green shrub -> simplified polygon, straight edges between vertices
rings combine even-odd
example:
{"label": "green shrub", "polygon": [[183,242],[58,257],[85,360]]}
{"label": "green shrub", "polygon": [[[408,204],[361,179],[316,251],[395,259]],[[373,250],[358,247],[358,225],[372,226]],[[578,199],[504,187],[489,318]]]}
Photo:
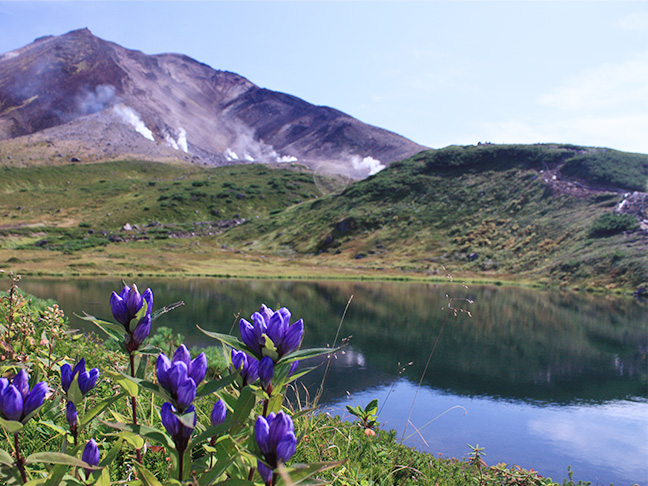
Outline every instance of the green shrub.
{"label": "green shrub", "polygon": [[638,222],[634,216],[627,214],[605,213],[596,219],[590,228],[589,233],[591,237],[605,237],[610,236],[627,231],[635,231],[638,227]]}

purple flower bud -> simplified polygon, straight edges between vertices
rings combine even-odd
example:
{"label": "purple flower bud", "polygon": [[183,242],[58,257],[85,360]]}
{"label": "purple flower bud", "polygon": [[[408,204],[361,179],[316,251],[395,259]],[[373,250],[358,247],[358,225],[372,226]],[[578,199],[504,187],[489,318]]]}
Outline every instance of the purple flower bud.
{"label": "purple flower bud", "polygon": [[143,300],[141,295],[138,290],[136,285],[134,283],[127,295],[124,299],[130,318],[129,320],[134,318],[141,308],[143,304]]}
{"label": "purple flower bud", "polygon": [[20,392],[23,399],[24,400],[29,392],[29,377],[25,370],[21,369],[16,376],[12,379],[12,385]]}
{"label": "purple flower bud", "polygon": [[72,382],[73,378],[72,370],[69,364],[66,363],[61,366],[60,370],[61,374],[61,383],[63,390],[67,393]]}
{"label": "purple flower bud", "polygon": [[276,311],[271,317],[268,323],[266,334],[272,341],[276,348],[279,348],[283,340],[284,335],[289,321],[285,318],[285,314],[280,311],[284,309],[287,311],[284,307],[283,309]]}
{"label": "purple flower bud", "polygon": [[175,363],[180,362],[184,362],[188,370],[189,369],[191,362],[190,352],[184,344],[177,348],[172,358],[172,362]]}
{"label": "purple flower bud", "polygon": [[73,430],[77,426],[78,420],[78,414],[75,406],[73,402],[68,401],[66,407],[66,415],[67,421],[71,430]]}
{"label": "purple flower bud", "polygon": [[261,461],[257,460],[257,469],[261,477],[266,485],[271,484],[273,477],[273,470],[269,468],[263,463]]}
{"label": "purple flower bud", "polygon": [[296,446],[297,442],[295,434],[292,432],[287,432],[277,445],[276,454],[277,460],[285,463],[295,454],[296,450]]}
{"label": "purple flower bud", "polygon": [[294,351],[298,349],[300,345],[303,338],[304,327],[303,326],[303,321],[304,320],[300,319],[288,327],[283,337],[283,340],[279,348],[279,354],[284,355]]}
{"label": "purple flower bud", "polygon": [[297,360],[292,362],[289,370],[288,377],[292,376],[295,372],[297,369],[299,364],[299,360]]}
{"label": "purple flower bud", "polygon": [[210,417],[212,426],[216,426],[224,423],[227,413],[227,409],[225,403],[220,398],[214,405]]}
{"label": "purple flower bud", "polygon": [[245,352],[233,349],[231,351],[231,357],[232,365],[235,370],[240,370],[242,371],[247,369],[248,363],[248,358]]}
{"label": "purple flower bud", "polygon": [[49,387],[47,383],[43,381],[36,384],[28,394],[24,401],[23,408],[23,418],[26,417],[41,406],[43,404],[45,396],[49,389]]}
{"label": "purple flower bud", "polygon": [[[267,419],[260,415],[256,420],[254,432],[256,441],[261,451],[264,455],[270,453],[272,449],[270,442],[270,427]],[[269,420],[272,415],[272,413],[268,417]]]}
{"label": "purple flower bud", "polygon": [[123,299],[120,295],[113,291],[110,298],[110,303],[112,314],[116,321],[127,327],[130,321],[130,316],[126,304]]}
{"label": "purple flower bud", "polygon": [[255,330],[254,326],[245,319],[241,319],[239,327],[240,327],[241,338],[244,343],[255,353],[260,352],[260,347],[255,335],[254,329]]}
{"label": "purple flower bud", "polygon": [[193,379],[188,378],[176,389],[176,401],[180,410],[181,411],[185,410],[192,402],[196,396],[196,385]]}
{"label": "purple flower bud", "polygon": [[269,321],[271,317],[274,312],[271,308],[268,307],[264,304],[262,304],[258,312],[264,318],[265,322],[269,322]]}
{"label": "purple flower bud", "polygon": [[133,350],[137,349],[141,346],[145,339],[149,336],[151,328],[151,316],[148,314],[141,319],[133,332],[132,339],[133,346]]}
{"label": "purple flower bud", "polygon": [[165,402],[161,409],[161,416],[162,422],[165,428],[174,441],[177,450],[181,453],[185,450],[196,424],[196,418],[195,409],[192,404],[184,413],[193,413],[193,427],[188,427],[183,424],[176,415],[176,409],[171,403]]}
{"label": "purple flower bud", "polygon": [[156,373],[158,381],[162,387],[168,391],[170,390],[170,384],[169,379],[168,372],[171,366],[171,362],[165,354],[161,353],[158,357],[156,364]]}
{"label": "purple flower bud", "polygon": [[23,399],[19,390],[13,385],[8,385],[2,390],[2,394],[0,396],[0,411],[7,420],[18,421],[21,419],[23,411]]}
{"label": "purple flower bud", "polygon": [[267,390],[271,384],[272,379],[274,375],[274,362],[270,357],[266,356],[259,363],[258,368],[258,372],[262,387],[265,390]]}
{"label": "purple flower bud", "polygon": [[100,374],[99,370],[96,368],[92,368],[90,371],[79,373],[78,378],[78,382],[79,388],[82,394],[85,395],[91,390],[95,387],[97,381]]}
{"label": "purple flower bud", "polygon": [[163,425],[168,433],[173,437],[179,434],[180,427],[180,423],[177,417],[174,413],[175,409],[171,403],[166,402],[162,405],[161,412],[161,418]]}
{"label": "purple flower bud", "polygon": [[0,397],[2,392],[7,386],[9,386],[9,382],[8,379],[4,378],[0,378]]}
{"label": "purple flower bud", "polygon": [[244,379],[244,384],[250,384],[255,382],[259,377],[258,369],[259,365],[259,361],[253,358],[249,357],[248,361],[248,365]]}
{"label": "purple flower bud", "polygon": [[202,382],[205,377],[207,369],[207,360],[206,356],[203,351],[196,358],[192,360],[190,364],[188,373],[189,377],[193,379],[196,385],[198,385]]}
{"label": "purple flower bud", "polygon": [[[86,463],[91,466],[97,466],[100,461],[100,454],[96,443],[94,439],[90,439],[87,443],[83,451],[82,456],[82,460]],[[85,469],[86,474],[90,474],[94,471],[90,469]]]}
{"label": "purple flower bud", "polygon": [[173,395],[173,394],[177,392],[178,387],[185,383],[188,378],[187,367],[184,362],[173,362],[171,366],[168,371],[169,383],[169,388],[166,390]]}

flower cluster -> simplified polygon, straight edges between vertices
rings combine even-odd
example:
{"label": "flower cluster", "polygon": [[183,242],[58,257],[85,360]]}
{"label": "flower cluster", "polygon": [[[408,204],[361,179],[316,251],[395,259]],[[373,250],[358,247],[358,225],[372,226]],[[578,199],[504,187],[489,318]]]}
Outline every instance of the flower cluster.
{"label": "flower cluster", "polygon": [[171,360],[163,353],[160,354],[157,361],[156,370],[158,381],[163,388],[168,392],[174,401],[179,411],[184,411],[195,399],[197,386],[202,382],[205,377],[207,369],[207,360],[205,354],[201,353],[192,361],[189,351],[183,343],[175,352]]}
{"label": "flower cluster", "polygon": [[257,462],[258,471],[266,485],[273,484],[273,470],[277,467],[279,463],[285,463],[295,454],[297,441],[294,431],[294,425],[290,416],[281,411],[281,412],[268,414],[267,418],[261,416],[257,418],[254,430],[256,441],[262,453],[265,463],[259,460]]}
{"label": "flower cluster", "polygon": [[[300,348],[303,339],[304,327],[302,318],[290,325],[291,312],[284,307],[276,311],[262,304],[259,310],[252,315],[252,324],[245,319],[241,319],[239,325],[242,340],[255,357],[249,356],[244,352],[232,350],[232,364],[234,368],[240,370],[244,385],[252,383],[259,377],[262,388],[270,395],[273,391],[272,380],[274,376],[274,366],[282,357]],[[294,373],[298,365],[298,361],[293,361],[289,370],[288,377]]]}
{"label": "flower cluster", "polygon": [[67,395],[66,414],[66,418],[76,446],[77,440],[78,415],[75,401],[80,398],[70,391],[72,384],[76,377],[78,388],[82,397],[94,388],[100,375],[98,368],[93,368],[86,372],[85,358],[81,358],[81,360],[73,367],[66,363],[63,364],[60,369],[61,377],[61,384],[64,391]]}
{"label": "flower cluster", "polygon": [[93,368],[86,372],[85,363],[85,358],[82,358],[73,368],[67,363],[63,364],[60,369],[61,375],[61,384],[63,389],[67,394],[75,377],[77,377],[78,387],[84,397],[88,392],[94,388],[100,375],[98,368]]}
{"label": "flower cluster", "polygon": [[251,316],[253,323],[241,318],[239,326],[242,340],[259,360],[268,355],[275,362],[285,355],[298,349],[302,342],[304,329],[303,321],[301,318],[290,326],[289,322],[291,317],[290,311],[285,307],[275,311],[262,304],[260,310]]}
{"label": "flower cluster", "polygon": [[[156,368],[157,379],[160,384],[170,395],[174,403],[165,402],[160,410],[163,425],[173,440],[180,455],[185,451],[196,424],[196,416],[195,409],[192,403],[196,396],[197,385],[201,383],[205,377],[207,369],[207,359],[203,352],[192,360],[189,351],[183,343],[175,352],[171,360],[162,352],[158,358]],[[177,414],[187,417],[191,413],[189,420],[192,425],[188,425],[186,418],[181,420]]]}
{"label": "flower cluster", "polygon": [[17,421],[25,423],[38,408],[43,404],[45,396],[49,389],[48,385],[45,381],[37,383],[30,391],[29,382],[29,377],[25,370],[21,369],[19,373],[14,377],[11,383],[5,378],[0,378],[0,412],[6,420]]}
{"label": "flower cluster", "polygon": [[134,283],[131,288],[126,284],[119,294],[113,291],[111,295],[110,302],[111,309],[114,317],[119,323],[123,325],[127,333],[126,347],[129,352],[137,350],[148,336],[151,329],[151,314],[153,303],[153,294],[150,289],[146,289],[141,295]]}

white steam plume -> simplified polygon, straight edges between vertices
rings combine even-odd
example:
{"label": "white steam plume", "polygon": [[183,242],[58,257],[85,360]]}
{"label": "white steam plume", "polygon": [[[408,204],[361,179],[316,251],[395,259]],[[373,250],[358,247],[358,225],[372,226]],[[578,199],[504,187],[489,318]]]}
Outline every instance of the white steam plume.
{"label": "white steam plume", "polygon": [[187,140],[186,131],[184,128],[180,127],[177,142],[173,137],[167,133],[164,136],[166,143],[176,150],[181,150],[186,153],[188,153],[188,144]]}
{"label": "white steam plume", "polygon": [[386,167],[381,161],[370,156],[365,157],[361,159],[359,156],[353,156],[351,159],[352,164],[354,169],[359,172],[368,173],[367,175],[370,176],[375,174],[382,170]]}
{"label": "white steam plume", "polygon": [[76,96],[77,112],[83,115],[86,115],[98,112],[112,105],[117,101],[116,94],[116,90],[114,86],[107,84],[97,85],[93,90],[84,87]]}
{"label": "white steam plume", "polygon": [[113,107],[114,112],[121,118],[123,122],[132,126],[136,131],[146,138],[152,141],[155,140],[152,132],[143,122],[136,111],[129,107],[123,104],[120,104]]}

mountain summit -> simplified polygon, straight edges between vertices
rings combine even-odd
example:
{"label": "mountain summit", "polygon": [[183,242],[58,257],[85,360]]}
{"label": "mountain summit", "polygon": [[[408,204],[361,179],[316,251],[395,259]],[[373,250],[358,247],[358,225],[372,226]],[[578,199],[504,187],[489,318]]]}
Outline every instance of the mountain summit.
{"label": "mountain summit", "polygon": [[44,36],[22,48],[0,55],[0,163],[64,162],[74,157],[82,161],[107,160],[128,157],[163,160],[179,159],[210,165],[253,162],[296,162],[330,172],[346,173],[357,178],[365,177],[394,161],[408,157],[426,148],[391,132],[365,124],[335,109],[313,105],[294,96],[261,88],[238,74],[213,69],[184,55],[174,54],[147,55],[98,38],[85,28],[59,36]]}

